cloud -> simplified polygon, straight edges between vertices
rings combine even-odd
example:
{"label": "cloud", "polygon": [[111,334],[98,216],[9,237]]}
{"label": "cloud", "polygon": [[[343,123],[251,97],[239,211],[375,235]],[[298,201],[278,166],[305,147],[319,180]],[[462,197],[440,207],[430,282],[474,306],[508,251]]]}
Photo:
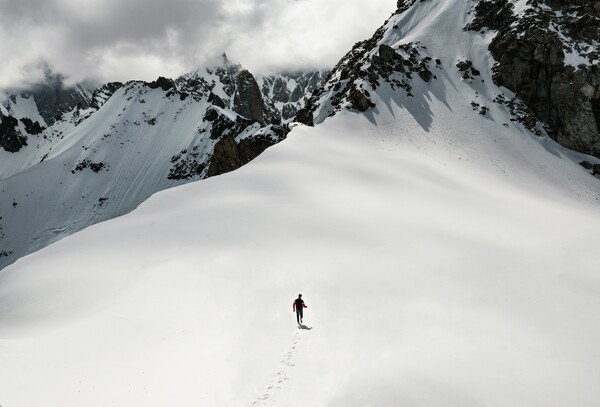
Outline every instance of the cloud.
{"label": "cloud", "polygon": [[153,80],[159,75],[175,77],[192,70],[208,59],[225,52],[233,59],[254,72],[330,67],[350,49],[354,42],[367,38],[379,27],[395,8],[395,2],[390,0],[370,0],[367,7],[364,0],[169,0],[61,0],[0,0],[0,67],[0,88],[23,85],[42,78],[44,62],[65,75],[73,82],[88,79],[105,81],[137,79]]}

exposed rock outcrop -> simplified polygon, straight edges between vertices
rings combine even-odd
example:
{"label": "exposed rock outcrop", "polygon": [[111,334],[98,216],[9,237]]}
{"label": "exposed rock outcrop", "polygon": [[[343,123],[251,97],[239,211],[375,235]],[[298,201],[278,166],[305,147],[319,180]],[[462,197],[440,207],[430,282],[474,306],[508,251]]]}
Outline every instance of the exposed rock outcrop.
{"label": "exposed rock outcrop", "polygon": [[254,77],[248,70],[242,70],[237,77],[237,90],[234,97],[234,109],[237,113],[246,118],[259,121],[263,119],[263,101],[259,86]]}
{"label": "exposed rock outcrop", "polygon": [[238,144],[233,137],[229,135],[222,138],[219,142],[215,144],[206,177],[210,177],[226,173],[237,169],[251,161],[269,147],[277,143],[277,140],[267,135],[242,139]]}
{"label": "exposed rock outcrop", "polygon": [[512,14],[510,4],[503,0],[498,2],[482,1],[476,8],[476,19],[467,29],[480,29],[487,27],[499,30],[489,49],[498,63],[494,68],[493,78],[496,84],[512,90],[531,110],[536,117],[545,124],[548,134],[560,144],[571,149],[600,157],[600,60],[597,47],[590,45],[600,41],[600,2],[575,0],[567,2],[554,1],[538,2],[531,1],[529,6],[518,18]]}
{"label": "exposed rock outcrop", "polygon": [[155,81],[147,83],[148,87],[152,88],[150,89],[155,89],[160,88],[165,91],[175,88],[175,84],[173,80],[161,76]]}
{"label": "exposed rock outcrop", "polygon": [[20,132],[18,128],[18,121],[16,118],[9,116],[0,116],[0,146],[9,152],[14,153],[19,151],[22,147],[27,145],[27,137]]}
{"label": "exposed rock outcrop", "polygon": [[41,126],[39,122],[31,120],[30,118],[25,117],[20,119],[20,120],[23,124],[25,126],[25,130],[28,134],[33,135],[41,134],[45,127]]}
{"label": "exposed rock outcrop", "polygon": [[[308,100],[304,108],[300,109],[297,114],[295,120],[306,125],[313,125],[322,121],[343,109],[350,109],[362,112],[374,107],[370,92],[376,90],[385,83],[393,90],[403,90],[408,97],[412,97],[413,80],[420,80],[427,82],[437,78],[430,70],[431,57],[427,55],[422,44],[418,43],[406,43],[393,47],[384,43],[380,43],[388,27],[385,25],[376,31],[372,38],[356,43],[350,52],[345,55],[332,71],[323,86],[315,91]],[[398,5],[400,12],[406,9],[413,2],[407,1],[399,1]]]}
{"label": "exposed rock outcrop", "polygon": [[105,84],[95,90],[92,95],[92,100],[89,106],[97,110],[119,89],[124,85],[120,82],[111,82],[106,84]]}

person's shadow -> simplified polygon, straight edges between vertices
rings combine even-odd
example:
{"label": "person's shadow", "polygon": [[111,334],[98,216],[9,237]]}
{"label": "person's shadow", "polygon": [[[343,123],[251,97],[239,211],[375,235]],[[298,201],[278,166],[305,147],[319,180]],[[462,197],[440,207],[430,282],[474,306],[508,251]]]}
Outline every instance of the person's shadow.
{"label": "person's shadow", "polygon": [[313,328],[302,324],[299,324],[298,327],[300,329],[306,330],[310,330]]}

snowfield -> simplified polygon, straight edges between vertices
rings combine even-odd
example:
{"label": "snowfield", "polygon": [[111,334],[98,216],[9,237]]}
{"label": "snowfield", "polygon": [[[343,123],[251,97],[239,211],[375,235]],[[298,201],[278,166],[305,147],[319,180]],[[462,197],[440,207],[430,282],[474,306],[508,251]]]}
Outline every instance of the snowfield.
{"label": "snowfield", "polygon": [[[489,135],[473,129],[469,155],[455,146],[442,121],[428,132],[406,117],[403,125],[375,126],[362,116],[344,112],[316,128],[296,127],[288,138],[239,171],[158,193],[129,215],[98,224],[18,261],[0,274],[0,392],[4,406],[157,406],[168,405],[237,406],[466,406],[597,406],[600,356],[600,276],[595,236],[600,225],[597,181],[569,160],[551,154],[536,141],[510,129],[495,135],[522,147],[529,158],[527,165],[510,154],[498,154],[494,163],[482,158]],[[304,329],[297,329],[291,303],[300,291],[307,304]],[[560,182],[575,176],[584,181],[565,189]],[[534,171],[540,164],[556,171],[545,176]],[[450,131],[469,131],[458,122]]]}
{"label": "snowfield", "polygon": [[[4,407],[267,406],[392,407],[598,407],[600,398],[600,260],[597,237],[600,226],[600,182],[577,164],[587,158],[562,148],[547,137],[536,137],[512,119],[504,106],[491,101],[502,91],[493,86],[488,68],[493,62],[485,49],[490,36],[464,32],[469,3],[454,1],[418,3],[401,16],[389,20],[405,32],[385,31],[384,42],[421,41],[440,63],[433,73],[439,78],[428,83],[414,75],[412,97],[383,83],[370,97],[377,106],[360,115],[343,110],[314,128],[295,125],[288,137],[236,172],[158,192],[128,215],[97,224],[17,261],[0,273],[0,404]],[[476,80],[463,80],[455,65],[460,58],[469,58],[482,73]],[[303,329],[297,327],[291,304],[300,292],[307,305]],[[472,106],[486,106],[485,116]]]}

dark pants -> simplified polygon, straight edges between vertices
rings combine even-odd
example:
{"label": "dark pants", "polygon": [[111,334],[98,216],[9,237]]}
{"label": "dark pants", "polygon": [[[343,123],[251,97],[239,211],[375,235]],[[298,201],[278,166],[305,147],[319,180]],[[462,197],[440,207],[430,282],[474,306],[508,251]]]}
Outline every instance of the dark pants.
{"label": "dark pants", "polygon": [[296,308],[297,322],[300,323],[300,321],[303,317],[303,309],[302,307],[298,307]]}

